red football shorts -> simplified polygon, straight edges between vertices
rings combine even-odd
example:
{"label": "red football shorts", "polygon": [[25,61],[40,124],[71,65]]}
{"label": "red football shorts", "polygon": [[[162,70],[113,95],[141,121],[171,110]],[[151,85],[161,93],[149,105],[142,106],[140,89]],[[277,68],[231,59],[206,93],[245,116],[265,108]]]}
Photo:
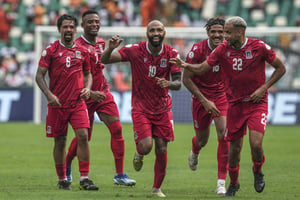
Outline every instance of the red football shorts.
{"label": "red football shorts", "polygon": [[48,105],[48,112],[46,120],[46,136],[49,137],[56,137],[60,136],[67,135],[68,125],[69,122],[74,130],[82,128],[90,128],[88,116],[87,108],[85,103],[82,104],[76,105],[76,107],[72,108],[66,108],[52,107]]}
{"label": "red football shorts", "polygon": [[[210,125],[214,117],[217,117],[214,115],[212,115],[207,112],[204,107],[197,99],[193,98],[192,105],[192,113],[193,117],[194,129],[197,131],[201,131],[207,129]],[[226,116],[227,114],[228,104],[226,96],[225,95],[217,99],[210,101],[213,101],[218,109],[220,111],[219,116]]]}
{"label": "red football shorts", "polygon": [[103,102],[98,102],[91,100],[90,99],[87,103],[88,112],[89,114],[90,123],[91,127],[94,121],[94,112],[101,113],[105,113],[112,116],[116,116],[119,117],[119,112],[117,106],[111,93],[105,93],[106,97]]}
{"label": "red football shorts", "polygon": [[235,140],[240,138],[244,136],[246,133],[247,127],[251,130],[257,131],[263,134],[265,133],[266,126],[267,122],[268,108],[268,103],[266,102],[259,103],[245,102],[238,102],[240,103],[230,104],[229,105],[227,116],[227,126],[225,134],[225,139],[229,141]]}
{"label": "red football shorts", "polygon": [[173,141],[174,139],[174,131],[173,120],[173,116],[171,111],[163,113],[156,115],[148,114],[137,112],[132,112],[132,117],[134,134],[134,138],[136,143],[144,138],[151,136],[151,137],[155,136],[163,139],[169,141]]}

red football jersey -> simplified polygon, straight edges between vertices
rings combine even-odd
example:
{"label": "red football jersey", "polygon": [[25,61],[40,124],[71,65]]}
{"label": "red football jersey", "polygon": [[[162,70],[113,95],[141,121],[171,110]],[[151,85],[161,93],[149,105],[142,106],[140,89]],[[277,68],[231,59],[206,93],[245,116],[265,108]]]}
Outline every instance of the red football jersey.
{"label": "red football jersey", "polygon": [[122,61],[128,61],[131,63],[132,77],[132,111],[136,111],[143,112],[150,114],[157,114],[165,112],[170,111],[172,104],[171,98],[168,93],[169,89],[167,88],[160,88],[155,77],[166,78],[164,79],[170,80],[170,74],[175,73],[180,73],[181,69],[175,65],[169,63],[169,59],[173,58],[178,56],[178,51],[170,46],[163,43],[163,48],[157,55],[153,55],[149,50],[147,41],[127,45],[119,49],[119,53],[120,53],[122,57]]}
{"label": "red football jersey", "polygon": [[96,38],[96,43],[92,43],[83,37],[85,36],[79,36],[81,37],[77,38],[75,42],[80,45],[87,49],[89,53],[90,59],[91,71],[93,79],[93,82],[91,90],[96,91],[109,92],[109,86],[106,79],[103,74],[104,65],[102,64],[100,60],[102,55],[105,48],[105,41],[101,38]]}
{"label": "red football jersey", "polygon": [[[209,71],[202,75],[200,75],[194,74],[192,79],[193,81],[206,98],[210,99],[214,99],[219,97],[226,94],[225,93],[224,83],[221,77],[221,73],[219,65],[216,65]],[[209,42],[209,38],[194,44],[191,49],[187,55],[186,59],[186,63],[197,64],[201,63],[206,60],[208,56],[213,50],[210,46]],[[194,95],[193,98],[195,98]]]}
{"label": "red football jersey", "polygon": [[83,71],[90,70],[89,57],[87,50],[75,44],[71,47],[68,47],[61,43],[62,42],[58,40],[49,45],[42,53],[41,57],[39,61],[39,66],[44,67],[48,69],[49,79],[49,88],[52,93],[58,97],[63,107],[67,107],[72,106],[78,102],[78,101],[82,101],[80,97],[80,91],[84,88]]}
{"label": "red football jersey", "polygon": [[[236,49],[228,45],[226,41],[225,41],[214,50],[208,57],[207,62],[210,66],[220,65],[224,74],[227,98],[229,102],[242,101],[247,101],[252,93],[258,88],[265,83],[265,62],[271,63],[275,60],[276,55],[273,49],[262,41],[257,39],[250,38],[246,38],[246,40],[240,49]],[[267,101],[267,91],[262,100]]]}

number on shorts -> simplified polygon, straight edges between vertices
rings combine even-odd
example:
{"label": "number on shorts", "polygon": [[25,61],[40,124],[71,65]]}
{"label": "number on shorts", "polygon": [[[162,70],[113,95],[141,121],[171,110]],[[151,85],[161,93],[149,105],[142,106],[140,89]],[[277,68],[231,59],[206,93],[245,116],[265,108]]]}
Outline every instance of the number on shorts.
{"label": "number on shorts", "polygon": [[261,124],[266,125],[267,123],[267,115],[264,113],[262,113],[262,115]]}

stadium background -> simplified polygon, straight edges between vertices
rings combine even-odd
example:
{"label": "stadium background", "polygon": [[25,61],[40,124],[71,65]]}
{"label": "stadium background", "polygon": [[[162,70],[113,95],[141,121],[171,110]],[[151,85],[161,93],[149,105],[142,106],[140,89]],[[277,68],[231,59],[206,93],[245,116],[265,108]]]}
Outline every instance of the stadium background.
{"label": "stadium background", "polygon": [[[266,34],[262,33],[259,37],[271,45],[281,57],[287,66],[287,74],[271,90],[269,97],[270,105],[269,124],[300,124],[300,91],[300,0],[164,0],[104,0],[100,1],[92,0],[88,1],[76,0],[43,0],[39,1],[33,0],[0,0],[0,65],[0,122],[13,121],[34,121],[34,76],[39,56],[35,53],[36,41],[36,27],[45,26],[55,26],[56,19],[61,14],[66,12],[78,16],[88,8],[98,10],[101,17],[101,27],[126,27],[131,30],[135,27],[144,27],[151,19],[161,19],[166,26],[182,28],[191,27],[203,29],[204,24],[208,18],[217,16],[225,18],[229,16],[238,15],[244,18],[247,22],[249,27],[257,28],[266,27],[281,29],[292,27],[299,31],[291,33]],[[120,109],[121,122],[131,122],[130,115],[130,91],[131,83],[130,68],[127,64],[108,66],[105,73]],[[191,122],[190,102],[190,93],[184,88],[178,92],[171,92],[174,102],[173,110],[175,122]],[[184,59],[192,43],[204,38],[173,38],[167,41],[177,48]],[[58,37],[52,32],[47,34],[43,31],[42,47]],[[140,40],[142,37],[126,37],[125,43],[132,43]],[[45,117],[45,105],[43,104],[40,115]],[[270,73],[269,68],[266,69],[267,77]]]}

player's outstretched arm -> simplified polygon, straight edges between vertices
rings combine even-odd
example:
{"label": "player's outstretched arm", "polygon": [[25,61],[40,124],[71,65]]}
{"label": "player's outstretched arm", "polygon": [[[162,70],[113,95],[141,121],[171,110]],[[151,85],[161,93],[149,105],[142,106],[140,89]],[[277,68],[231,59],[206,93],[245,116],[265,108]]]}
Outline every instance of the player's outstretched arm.
{"label": "player's outstretched arm", "polygon": [[177,58],[172,58],[170,59],[170,63],[177,65],[177,66],[188,70],[194,73],[201,75],[207,72],[211,67],[206,61],[200,64],[191,64],[187,63],[180,59],[181,58],[175,57]]}

